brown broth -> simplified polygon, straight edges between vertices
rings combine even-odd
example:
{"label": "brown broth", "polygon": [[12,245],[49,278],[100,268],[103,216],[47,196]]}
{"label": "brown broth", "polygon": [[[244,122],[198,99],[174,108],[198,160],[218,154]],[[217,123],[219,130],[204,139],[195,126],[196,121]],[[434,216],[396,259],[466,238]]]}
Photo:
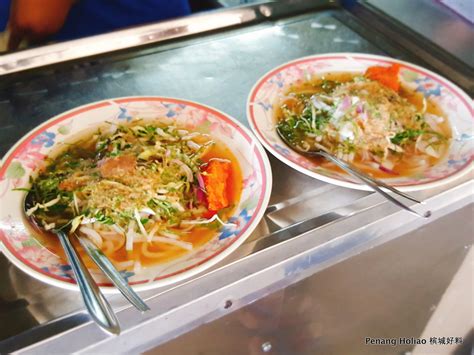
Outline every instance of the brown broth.
{"label": "brown broth", "polygon": [[[300,94],[311,94],[322,93],[321,83],[325,80],[336,81],[342,83],[352,81],[355,76],[359,76],[361,73],[341,72],[336,73],[328,73],[323,76],[316,77],[308,81],[299,81],[295,84],[289,86],[285,92],[285,96],[291,93]],[[439,126],[443,133],[449,140],[452,136],[452,131],[446,115],[437,104],[428,98],[426,101],[427,104],[426,113],[430,113],[444,118],[444,120]],[[409,89],[401,85],[399,95],[414,105],[418,110],[422,110],[423,106],[423,94]],[[354,163],[359,169],[377,178],[393,178],[394,174],[370,167],[356,160]],[[313,161],[319,166],[341,173],[346,173],[343,169],[321,157],[307,158]],[[396,165],[397,176],[411,176],[414,170],[402,162]],[[443,152],[438,159],[424,154],[422,155],[428,159],[429,166],[432,167],[445,158],[448,151],[449,144],[446,144]],[[283,115],[281,109],[281,105],[288,102],[284,100],[274,105],[274,118],[276,123],[283,119]],[[421,154],[412,153],[412,157]]]}
{"label": "brown broth", "polygon": [[[221,216],[224,220],[232,216],[235,210],[241,195],[243,186],[242,175],[241,169],[237,159],[230,149],[221,142],[217,141],[209,149],[202,158],[203,162],[207,162],[213,158],[228,159],[231,163],[231,168],[227,189],[227,195],[229,199],[230,205]],[[169,261],[185,255],[188,251],[182,248],[165,244],[152,242],[148,246],[148,251],[156,253],[160,252],[164,255],[154,258],[149,258],[142,254],[141,249],[143,243],[135,243],[132,251],[127,251],[124,245],[114,252],[103,252],[114,262],[123,262],[131,260],[139,261],[141,265],[148,266]],[[50,251],[64,260],[66,260],[64,251],[58,239],[55,234],[39,229],[25,217],[25,225],[30,227],[32,233],[38,241]],[[188,233],[180,235],[183,242],[192,242],[194,250],[210,241],[218,232],[217,230],[204,227],[197,226]],[[97,269],[97,267],[82,249],[76,237],[70,239],[75,246],[88,268]],[[56,151],[52,152],[51,157],[56,157],[68,146],[63,146]],[[78,141],[86,142],[84,134],[80,134],[81,139],[71,139],[76,145]]]}

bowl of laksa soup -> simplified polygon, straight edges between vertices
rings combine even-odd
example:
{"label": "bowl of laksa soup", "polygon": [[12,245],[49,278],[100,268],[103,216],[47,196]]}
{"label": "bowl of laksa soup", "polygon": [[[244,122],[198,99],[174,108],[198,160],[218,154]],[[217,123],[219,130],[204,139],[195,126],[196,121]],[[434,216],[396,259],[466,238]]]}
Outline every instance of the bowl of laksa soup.
{"label": "bowl of laksa soup", "polygon": [[[212,266],[234,250],[248,237],[261,218],[269,199],[272,179],[268,160],[262,147],[240,123],[215,109],[193,102],[163,97],[128,97],[108,100],[77,108],[51,119],[28,134],[6,155],[0,173],[0,212],[2,249],[12,262],[31,275],[56,286],[78,289],[58,239],[50,230],[66,228],[71,239],[77,246],[93,276],[106,293],[117,291],[80,249],[76,235],[86,237],[99,247],[136,290],[145,290],[179,281]],[[23,210],[26,193],[29,197]]]}
{"label": "bowl of laksa soup", "polygon": [[405,191],[419,190],[440,185],[468,172],[472,167],[474,142],[472,108],[472,99],[454,84],[432,72],[412,64],[389,58],[363,54],[342,53],[307,57],[285,64],[271,71],[260,79],[250,93],[247,108],[249,123],[263,145],[275,156],[290,166],[305,174],[326,182],[355,189],[369,189],[332,163],[323,159],[305,157],[290,149],[276,133],[277,128],[291,144],[304,151],[325,150],[348,162],[368,174]]}

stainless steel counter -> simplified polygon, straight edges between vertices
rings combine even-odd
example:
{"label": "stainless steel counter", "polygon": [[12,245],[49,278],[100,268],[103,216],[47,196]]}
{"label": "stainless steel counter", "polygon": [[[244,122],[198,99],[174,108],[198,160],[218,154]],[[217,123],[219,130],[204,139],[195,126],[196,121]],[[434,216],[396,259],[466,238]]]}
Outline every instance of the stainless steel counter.
{"label": "stainless steel counter", "polygon": [[[399,239],[400,260],[409,260],[403,254],[405,236],[425,225],[429,232],[431,224],[457,210],[471,208],[474,184],[470,175],[442,187],[416,193],[434,213],[427,222],[400,211],[377,195],[333,186],[311,179],[292,170],[271,157],[274,180],[271,202],[264,219],[248,241],[236,252],[209,271],[176,285],[142,293],[153,310],[143,315],[128,306],[120,296],[110,297],[123,328],[122,336],[115,338],[101,332],[84,311],[79,294],[45,285],[23,274],[0,255],[0,353],[17,349],[31,353],[72,352],[135,352],[148,350],[166,342],[216,319],[222,318],[237,310],[293,284],[311,284],[311,292],[318,291],[313,287],[338,287],[341,280],[316,276],[329,268],[351,268],[351,257]],[[371,9],[356,7],[347,10],[330,1],[301,2],[293,1],[291,6],[270,3],[214,12],[190,18],[98,37],[97,41],[89,39],[0,57],[0,67],[5,73],[0,79],[0,153],[4,153],[28,130],[52,116],[79,105],[107,98],[131,95],[152,95],[173,96],[202,102],[226,112],[246,125],[245,104],[248,93],[255,81],[268,70],[286,61],[310,54],[333,52],[362,52],[387,55],[411,61],[434,69],[455,81],[471,93],[474,78],[465,75],[473,69],[465,65],[453,65],[452,58],[440,50],[425,56],[423,51],[411,50],[423,46],[415,37],[400,38],[390,36],[391,23],[378,17],[378,32],[371,31],[365,20]],[[472,230],[472,221],[453,235],[453,246],[470,248],[472,241],[464,230]],[[443,249],[448,236],[438,235],[431,240],[425,231],[423,241]],[[437,297],[454,272],[445,276],[433,297]],[[459,264],[460,256],[446,261],[452,271]],[[386,267],[394,272],[393,257]],[[278,354],[295,353],[283,347]],[[309,292],[307,287],[294,286],[302,292]],[[111,45],[102,49],[99,44],[107,42]],[[351,297],[351,289],[344,289],[347,297]],[[420,330],[422,325],[408,329]]]}

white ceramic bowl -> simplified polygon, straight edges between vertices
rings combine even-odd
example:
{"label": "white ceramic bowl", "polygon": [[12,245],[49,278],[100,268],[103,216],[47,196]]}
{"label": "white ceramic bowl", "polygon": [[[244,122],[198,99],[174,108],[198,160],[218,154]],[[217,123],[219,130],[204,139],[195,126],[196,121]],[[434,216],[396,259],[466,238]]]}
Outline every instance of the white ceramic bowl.
{"label": "white ceramic bowl", "polygon": [[[136,291],[147,290],[176,282],[196,274],[210,267],[234,251],[250,234],[262,217],[270,197],[272,182],[271,169],[266,153],[251,133],[236,120],[217,110],[194,102],[164,97],[126,97],[102,101],[79,107],[48,120],[24,136],[4,157],[0,171],[0,247],[7,257],[18,267],[33,277],[53,285],[69,289],[78,289],[68,263],[52,253],[38,242],[24,224],[22,208],[24,192],[12,191],[15,188],[28,186],[28,179],[50,151],[67,140],[73,134],[98,125],[105,121],[126,122],[133,117],[158,120],[162,122],[176,123],[187,128],[209,134],[225,143],[238,159],[243,175],[243,190],[234,215],[230,220],[238,226],[234,228],[222,228],[213,239],[203,246],[176,260],[130,272],[122,271]],[[92,270],[92,275],[106,293],[116,293],[117,289],[98,271]]]}
{"label": "white ceramic bowl", "polygon": [[307,175],[332,184],[362,190],[371,189],[351,176],[321,167],[312,160],[308,159],[288,148],[278,135],[275,128],[274,113],[274,105],[278,102],[279,98],[291,84],[307,80],[307,78],[330,72],[353,72],[364,73],[367,68],[374,65],[383,66],[399,63],[401,67],[399,78],[404,85],[417,91],[436,103],[445,113],[451,125],[453,136],[447,156],[436,165],[415,176],[390,178],[383,181],[405,191],[420,190],[437,186],[451,181],[471,170],[474,153],[474,127],[471,98],[458,87],[446,79],[428,70],[410,63],[391,58],[373,55],[353,53],[336,53],[311,56],[289,62],[272,70],[259,79],[250,93],[247,104],[247,113],[250,126],[261,142],[274,156],[293,168]]}

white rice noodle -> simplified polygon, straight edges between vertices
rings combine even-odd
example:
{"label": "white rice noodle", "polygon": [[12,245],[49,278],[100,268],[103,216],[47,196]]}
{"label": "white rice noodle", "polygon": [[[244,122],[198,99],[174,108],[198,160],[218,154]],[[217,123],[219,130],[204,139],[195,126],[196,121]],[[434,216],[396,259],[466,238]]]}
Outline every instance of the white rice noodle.
{"label": "white rice noodle", "polygon": [[43,226],[45,230],[50,230],[54,228],[55,228],[56,224],[53,222],[54,223],[45,224],[44,222]]}
{"label": "white rice noodle", "polygon": [[194,179],[193,174],[193,173],[190,167],[181,161],[177,159],[174,159],[170,161],[170,162],[178,165],[185,174],[189,182],[193,182]]}
{"label": "white rice noodle", "polygon": [[85,224],[91,224],[96,222],[97,220],[97,219],[93,217],[91,218],[86,217],[82,218],[82,219],[80,224],[84,225]]}
{"label": "white rice noodle", "polygon": [[135,262],[134,260],[127,260],[129,261],[115,262],[114,261],[114,265],[120,270],[129,269],[129,268],[134,266]]}
{"label": "white rice noodle", "polygon": [[109,128],[107,133],[111,135],[112,135],[117,131],[118,127],[115,123],[110,122],[109,124]]}
{"label": "white rice noodle", "polygon": [[309,151],[309,150],[311,147],[309,143],[305,141],[301,141],[299,145],[300,149],[304,150],[305,151]]}
{"label": "white rice noodle", "polygon": [[99,248],[101,248],[103,244],[103,240],[101,236],[98,232],[91,228],[85,226],[81,226],[79,229],[80,232],[84,234]]}
{"label": "white rice noodle", "polygon": [[173,207],[179,211],[184,213],[185,209],[182,205],[182,204],[176,201],[171,203],[172,207]]}
{"label": "white rice noodle", "polygon": [[47,209],[47,208],[52,206],[60,201],[60,197],[59,194],[56,198],[49,201],[43,204],[37,203],[32,207],[26,211],[26,215],[29,216],[35,212],[38,208]]}
{"label": "white rice noodle", "polygon": [[140,216],[145,217],[149,216],[150,215],[156,215],[156,213],[151,209],[147,207],[140,209]]}
{"label": "white rice noodle", "polygon": [[159,227],[159,225],[160,224],[156,223],[155,224],[148,234],[147,237],[147,241],[150,242],[152,241],[152,239],[157,231]]}
{"label": "white rice noodle", "polygon": [[175,240],[179,239],[179,236],[173,233],[165,231],[160,231],[160,235],[164,236],[171,239],[175,239]]}
{"label": "white rice noodle", "polygon": [[444,118],[443,117],[428,113],[424,115],[425,121],[430,127],[433,131],[440,133],[442,133],[442,131],[440,127],[439,126],[444,120]]}
{"label": "white rice noodle", "polygon": [[78,215],[79,213],[79,200],[74,192],[73,193],[73,200],[75,213]]}
{"label": "white rice noodle", "polygon": [[125,231],[122,229],[124,228],[122,228],[116,224],[114,224],[110,227],[118,233],[124,235],[125,235]]}
{"label": "white rice noodle", "polygon": [[114,244],[111,240],[104,240],[102,248],[103,252],[107,254],[115,251]]}
{"label": "white rice noodle", "polygon": [[135,261],[133,269],[133,272],[136,274],[140,273],[142,270],[143,269],[141,264],[140,261]]}
{"label": "white rice noodle", "polygon": [[211,161],[218,161],[222,162],[231,163],[231,161],[227,159],[219,158],[212,158],[208,160]]}
{"label": "white rice noodle", "polygon": [[383,161],[381,165],[384,168],[389,170],[393,170],[394,164],[393,162],[387,159]]}
{"label": "white rice noodle", "polygon": [[139,229],[142,234],[142,235],[146,237],[147,235],[146,229],[144,227],[141,221],[141,218],[139,213],[137,209],[135,207],[134,212],[134,217],[137,223]]}
{"label": "white rice noodle", "polygon": [[367,161],[363,163],[354,162],[353,165],[361,169],[365,169],[369,168],[375,170],[379,170],[380,164],[377,163],[372,161]]}
{"label": "white rice noodle", "polygon": [[440,157],[440,152],[434,149],[432,145],[434,143],[437,141],[437,137],[433,137],[428,140],[425,139],[425,135],[420,135],[417,139],[415,147],[417,150],[421,152],[429,155],[433,157],[438,158]]}
{"label": "white rice noodle", "polygon": [[197,144],[197,143],[191,140],[188,140],[187,142],[187,146],[191,149],[195,151],[199,150],[201,147],[201,145]]}
{"label": "white rice noodle", "polygon": [[111,251],[114,252],[122,247],[125,243],[126,242],[126,238],[124,234],[118,233],[114,231],[102,231],[98,234],[100,234],[103,240],[104,244],[108,242],[111,242],[113,247]]}
{"label": "white rice noodle", "polygon": [[164,130],[156,126],[156,133],[162,137],[168,139],[166,140],[175,141],[178,140],[174,137],[170,135],[163,131]]}
{"label": "white rice noodle", "polygon": [[152,258],[150,259],[163,257],[165,256],[165,252],[160,251],[158,252],[153,252],[148,250],[149,243],[143,243],[141,246],[141,251],[142,255],[146,256],[148,258]]}
{"label": "white rice noodle", "polygon": [[317,97],[313,95],[311,98],[311,101],[312,105],[315,109],[328,111],[332,108],[330,106]]}
{"label": "white rice noodle", "polygon": [[194,248],[193,247],[192,243],[182,241],[162,236],[156,236],[152,238],[152,242],[156,242],[174,245],[187,250],[191,250]]}
{"label": "white rice noodle", "polygon": [[134,240],[136,236],[135,230],[135,221],[130,221],[129,226],[128,224],[128,229],[126,233],[126,249],[127,251],[131,251],[133,250],[133,246]]}
{"label": "white rice noodle", "polygon": [[181,221],[181,224],[186,225],[206,224],[212,223],[213,222],[217,220],[220,223],[224,226],[229,227],[236,227],[237,225],[233,223],[226,223],[221,220],[218,215],[217,213],[209,219],[199,220],[185,220]]}
{"label": "white rice noodle", "polygon": [[119,233],[118,233],[115,231],[101,231],[101,233],[100,233],[103,238],[103,239],[120,240],[123,238],[123,234]]}
{"label": "white rice noodle", "polygon": [[368,151],[369,150],[364,149],[362,150],[361,151],[361,161],[366,161],[370,159],[370,155]]}
{"label": "white rice noodle", "polygon": [[424,114],[425,114],[427,107],[427,101],[425,97],[424,96],[422,97],[423,99],[422,105],[423,104],[421,113]]}
{"label": "white rice noodle", "polygon": [[186,135],[182,137],[182,140],[190,140],[196,137],[201,136],[201,133],[197,132],[193,132],[191,133]]}

